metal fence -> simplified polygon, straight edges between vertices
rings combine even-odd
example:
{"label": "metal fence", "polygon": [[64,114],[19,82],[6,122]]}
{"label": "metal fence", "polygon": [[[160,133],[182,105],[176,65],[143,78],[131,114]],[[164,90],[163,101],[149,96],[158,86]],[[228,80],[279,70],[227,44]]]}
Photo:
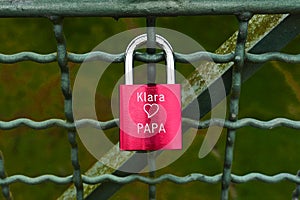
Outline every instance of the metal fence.
{"label": "metal fence", "polygon": [[[0,17],[47,17],[53,24],[54,33],[57,43],[57,52],[46,54],[40,54],[32,52],[22,52],[10,55],[0,54],[0,63],[15,63],[29,60],[35,62],[46,64],[57,61],[61,72],[61,87],[64,98],[64,107],[65,119],[50,119],[43,121],[34,121],[25,118],[8,121],[0,121],[0,130],[14,129],[23,125],[36,129],[45,129],[55,126],[65,128],[68,133],[68,139],[71,146],[71,160],[73,168],[73,175],[62,177],[54,175],[43,175],[34,178],[22,175],[6,176],[2,154],[0,158],[0,182],[4,199],[13,199],[8,186],[17,182],[29,184],[37,184],[49,181],[58,184],[65,184],[74,183],[76,190],[76,199],[84,199],[84,188],[83,184],[94,185],[105,182],[110,182],[122,184],[138,181],[149,184],[149,199],[155,199],[155,185],[164,181],[169,181],[180,184],[196,181],[208,183],[216,183],[221,182],[222,188],[221,199],[228,199],[229,187],[231,183],[244,183],[253,180],[258,180],[271,183],[287,180],[295,183],[296,187],[292,198],[297,200],[300,193],[300,178],[298,174],[281,173],[271,176],[260,173],[251,173],[240,176],[231,173],[234,151],[235,137],[237,129],[247,126],[251,126],[263,129],[269,129],[280,126],[284,126],[294,129],[300,129],[300,122],[284,118],[278,118],[268,121],[262,121],[250,118],[238,119],[239,111],[239,100],[241,91],[242,75],[251,76],[259,65],[268,61],[277,60],[288,63],[300,63],[300,55],[294,55],[276,52],[297,35],[300,29],[300,2],[296,0],[284,1],[199,1],[143,1],[139,2],[125,1],[117,1],[111,2],[91,0],[87,1],[40,1],[36,0],[26,1],[13,1],[3,0],[0,5]],[[64,17],[86,16],[105,16],[117,18],[126,17],[138,17],[147,18],[147,26],[152,27],[155,23],[155,17],[166,16],[183,16],[208,15],[214,15],[227,14],[236,15],[239,22],[238,36],[234,42],[235,50],[226,54],[208,53],[215,62],[221,64],[232,64],[220,74],[224,79],[230,95],[230,101],[229,116],[224,126],[228,129],[223,173],[211,176],[199,173],[189,174],[183,177],[167,174],[154,178],[154,173],[150,173],[150,177],[136,175],[119,176],[115,174],[104,174],[92,177],[82,174],[78,157],[78,146],[76,140],[76,133],[72,110],[72,95],[68,62],[81,63],[90,54],[79,54],[68,52],[63,31],[63,23]],[[282,20],[273,26],[271,31],[264,35],[262,40],[258,42],[260,46],[252,46],[251,48],[246,46],[249,22],[254,14],[281,14]],[[220,125],[220,119],[212,119],[205,121],[188,121],[188,125],[201,129],[206,128],[210,125]],[[158,62],[163,60],[163,54],[148,55],[144,54],[137,54],[134,59],[145,62]],[[124,61],[124,54],[118,55],[108,54],[104,52],[97,52],[97,58],[120,63]],[[187,58],[197,60],[204,56],[199,52],[186,55],[175,53],[176,62],[186,62]],[[117,126],[118,119],[104,122],[97,122],[100,127],[107,129]],[[93,123],[87,118],[84,123]],[[154,33],[149,29],[149,36]],[[207,109],[209,106],[202,103]],[[277,36],[280,39],[274,40]],[[199,99],[201,103],[201,94]]]}

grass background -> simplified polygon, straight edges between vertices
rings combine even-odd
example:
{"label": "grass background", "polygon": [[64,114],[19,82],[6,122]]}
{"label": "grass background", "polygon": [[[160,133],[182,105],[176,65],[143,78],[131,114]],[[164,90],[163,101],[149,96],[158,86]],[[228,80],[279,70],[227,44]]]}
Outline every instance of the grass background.
{"label": "grass background", "polygon": [[[63,107],[63,98],[60,87],[60,73],[57,63],[41,64],[27,61],[14,64],[0,64],[0,120],[11,120],[16,118],[25,117],[37,120],[43,120],[51,118],[64,118]],[[64,176],[73,173],[70,158],[70,148],[67,138],[67,132],[60,128],[52,128],[38,131],[23,127],[8,131],[0,131],[0,150],[4,153],[6,170],[9,175],[18,174],[24,174],[30,176],[37,176],[43,174],[53,174]],[[240,117],[253,117],[264,120],[268,120],[277,117],[286,117],[299,120],[300,108],[300,73],[299,64],[288,64],[277,62],[269,62],[242,86],[240,106]],[[247,127],[239,130],[237,134],[233,166],[233,173],[240,175],[251,172],[258,172],[272,174],[283,172],[296,173],[299,169],[300,137],[297,131],[285,128],[276,128],[272,130],[261,130]],[[22,51],[34,51],[40,53],[56,52],[56,44],[51,23],[46,19],[18,19],[2,18],[0,22],[0,52],[7,54],[16,53]],[[64,24],[68,51],[79,53],[89,52],[98,44],[110,36],[129,29],[145,26],[145,19],[136,19],[132,18],[115,20],[111,18],[66,18]],[[237,20],[232,16],[206,16],[200,17],[157,18],[157,26],[177,30],[191,37],[197,41],[208,51],[213,51],[237,29]],[[198,159],[198,152],[204,137],[205,130],[201,130],[192,145],[184,155],[171,165],[157,172],[157,176],[167,173],[183,176],[195,172],[211,175],[221,173],[223,164],[226,132],[221,137],[214,151],[203,159]],[[255,181],[244,184],[235,184],[230,189],[230,198],[235,200],[270,199],[290,199],[293,190],[295,185],[285,181],[277,184],[268,184]],[[157,199],[219,199],[220,193],[220,184],[211,185],[195,182],[183,185],[177,185],[166,181],[157,186]],[[11,190],[15,199],[56,199],[68,186],[49,183],[34,185],[27,185],[20,183],[11,184]],[[101,104],[97,105],[97,112],[106,113],[108,120],[111,116],[108,107],[113,84],[123,72],[123,64],[111,70],[111,75],[106,77],[105,87],[101,88],[102,92],[98,92],[96,98],[101,99]],[[147,185],[135,182],[125,186],[111,198],[114,199],[147,199]],[[82,171],[86,171],[96,160],[88,153],[79,140],[79,155]],[[282,51],[290,53],[299,53],[299,36]],[[69,62],[72,84],[80,65]],[[190,71],[186,65],[179,65],[178,69],[187,75]],[[118,135],[118,130],[114,129],[114,134]]]}

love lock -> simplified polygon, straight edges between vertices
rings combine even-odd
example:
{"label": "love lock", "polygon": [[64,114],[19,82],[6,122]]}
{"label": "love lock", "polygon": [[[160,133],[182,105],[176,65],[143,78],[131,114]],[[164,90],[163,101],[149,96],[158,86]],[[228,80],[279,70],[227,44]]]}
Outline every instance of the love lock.
{"label": "love lock", "polygon": [[167,69],[167,84],[151,84],[133,85],[133,53],[136,48],[146,43],[148,35],[144,34],[133,39],[126,49],[125,66],[125,85],[120,85],[120,144],[120,150],[153,150],[176,149],[182,149],[181,114],[181,91],[180,84],[175,84],[175,74],[173,52],[172,48],[166,39],[159,35],[156,35],[156,45],[163,49],[166,55]]}

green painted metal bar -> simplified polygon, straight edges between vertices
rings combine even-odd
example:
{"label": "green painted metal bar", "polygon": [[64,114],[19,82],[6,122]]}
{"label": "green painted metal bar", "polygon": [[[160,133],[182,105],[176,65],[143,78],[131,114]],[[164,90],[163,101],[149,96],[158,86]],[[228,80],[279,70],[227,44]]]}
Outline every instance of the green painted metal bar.
{"label": "green painted metal bar", "polygon": [[297,0],[284,0],[286,1],[270,0],[261,1],[253,0],[245,1],[233,0],[227,1],[229,0],[202,0],[180,1],[175,0],[159,1],[141,1],[119,0],[110,1],[102,0],[84,0],[86,1],[74,0],[70,1],[66,0],[50,0],[46,1],[36,0],[17,1],[7,0],[2,0],[0,7],[0,16],[5,17],[33,17],[64,16],[106,16],[118,18],[121,17],[130,17],[165,16],[202,15],[206,14],[210,15],[223,14],[236,14],[246,12],[250,12],[259,14],[270,13],[268,14],[281,13],[300,13],[300,2]]}
{"label": "green painted metal bar", "polygon": [[[299,200],[300,194],[300,184],[297,184],[295,189],[292,194],[292,200]],[[300,177],[300,169],[297,173],[297,176]]]}
{"label": "green painted metal bar", "polygon": [[[155,54],[156,50],[155,48],[156,44],[156,32],[155,28],[156,22],[156,18],[154,17],[149,17],[146,19],[147,31],[147,51],[148,55]],[[148,164],[150,171],[149,173],[149,177],[154,178],[155,176],[156,167],[155,152],[148,151]],[[147,83],[155,83],[156,77],[156,64],[154,63],[148,63],[147,66]],[[151,200],[155,200],[156,198],[156,185],[154,184],[149,184],[148,187],[148,199]]]}
{"label": "green painted metal bar", "polygon": [[[220,126],[225,128],[234,129],[238,129],[246,126],[255,128],[264,129],[272,129],[278,127],[285,127],[295,129],[300,129],[300,121],[293,120],[284,118],[275,118],[271,120],[265,121],[255,119],[251,118],[244,118],[240,119],[235,122],[233,122],[226,120],[215,118],[203,121],[198,121],[187,118],[183,118],[183,123],[190,127],[199,129],[203,129],[207,128],[211,125],[212,126]],[[116,127],[119,122],[119,119],[112,120],[103,122],[89,119],[83,119],[75,122],[77,124],[75,127],[75,123],[68,123],[64,120],[60,119],[51,119],[43,121],[34,121],[30,119],[23,118],[19,119],[16,119],[12,121],[6,122],[0,121],[0,130],[9,130],[17,128],[21,126],[25,126],[36,130],[40,130],[49,128],[54,127],[59,127],[67,129],[72,129],[80,127],[89,126],[105,130]]]}
{"label": "green painted metal bar", "polygon": [[[10,191],[9,184],[4,184],[2,185],[1,185],[3,197],[7,200],[11,200],[13,199],[12,195]],[[4,160],[2,152],[0,150],[0,177],[1,179],[5,179],[7,177],[4,166]]]}
{"label": "green painted metal bar", "polygon": [[[154,55],[156,51],[155,46],[155,38],[156,38],[155,34],[156,18],[154,17],[147,17],[146,21],[147,29],[147,54],[152,55]],[[150,83],[155,83],[156,77],[156,67],[155,63],[148,63],[147,68],[147,82]]]}
{"label": "green painted metal bar", "polygon": [[[184,184],[189,183],[195,181],[212,184],[220,183],[223,174],[217,174],[211,176],[199,173],[193,173],[185,176],[178,176],[171,174],[165,174],[155,178],[151,178],[139,175],[122,176],[118,176],[110,174],[97,175],[93,176],[89,176],[83,175],[81,180],[87,185],[92,185],[94,186],[104,182],[106,183],[109,182],[116,183],[121,185],[137,181],[147,184],[158,184],[167,181],[179,184]],[[255,172],[243,175],[239,175],[231,174],[233,183],[246,183],[252,181],[259,181],[267,183],[278,183],[284,181],[288,181],[292,182],[296,184],[300,184],[300,177],[289,173],[282,173],[271,175],[267,175],[260,173],[253,173]],[[58,184],[68,184],[73,182],[72,176],[61,177],[53,175],[43,175],[36,177],[30,177],[22,175],[13,175],[4,179],[0,179],[0,185],[10,184],[18,182],[33,185],[43,183],[50,182]],[[106,199],[111,196],[109,187],[108,190],[102,190],[108,193],[99,193],[98,199]],[[69,190],[66,192],[69,192],[65,199],[74,199],[75,190]],[[103,198],[104,194],[107,198]]]}
{"label": "green painted metal bar", "polygon": [[[39,63],[49,63],[57,61],[56,57],[57,57],[56,53],[45,54],[41,54],[32,52],[20,52],[15,54],[0,54],[0,63],[11,64],[24,61],[31,61]],[[233,60],[234,53],[220,54],[208,52],[197,52],[189,54],[183,54],[174,52],[174,56],[177,63],[186,63],[189,61],[195,62],[201,60],[207,59],[211,59],[217,63],[225,63],[229,62]],[[248,62],[259,63],[264,63],[268,61],[280,61],[288,63],[300,63],[300,54],[294,55],[284,53],[276,52],[267,52],[260,54],[246,53],[246,57]],[[124,53],[120,54],[111,54],[104,52],[97,51],[99,52],[93,52],[82,54],[80,54],[69,52],[67,56],[69,61],[76,63],[82,63],[88,56],[90,60],[101,60],[109,62],[119,63],[124,62]],[[163,53],[157,53],[152,55],[144,53],[136,52],[135,56],[135,60],[147,63],[154,62],[159,62],[164,60],[164,56]]]}
{"label": "green painted metal bar", "polygon": [[[235,57],[235,63],[233,67],[232,74],[232,81],[230,99],[229,120],[233,122],[237,121],[238,117],[239,109],[239,99],[241,91],[242,77],[242,70],[244,66],[245,56],[245,49],[247,37],[248,29],[248,23],[252,15],[248,13],[243,14],[238,16],[239,22],[239,28],[237,40],[236,44]],[[223,172],[222,181],[222,189],[221,200],[229,200],[229,188],[231,181],[231,171],[233,160],[234,147],[236,131],[235,129],[228,129],[227,137],[226,142],[225,155]]]}
{"label": "green painted metal bar", "polygon": [[[109,180],[116,183],[123,184],[129,183],[133,181],[139,181],[148,184],[158,184],[168,180],[174,183],[181,184],[185,184],[194,181],[199,181],[207,183],[213,184],[217,183],[221,181],[222,175],[220,174],[209,176],[203,174],[197,173],[193,173],[186,176],[181,177],[171,174],[165,174],[153,179],[148,177],[138,175],[134,175],[125,177],[120,177],[108,174],[96,177],[90,177],[84,176],[83,179],[84,183],[94,184],[102,182]],[[267,175],[259,173],[251,173],[241,176],[232,174],[232,183],[245,183],[251,181],[261,181],[267,183],[277,183],[281,181],[290,181],[299,184],[300,182],[300,177],[287,173],[281,173],[273,175]],[[97,199],[101,199],[100,197]]]}
{"label": "green painted metal bar", "polygon": [[[72,109],[72,94],[70,81],[70,77],[68,65],[66,45],[66,42],[63,31],[63,19],[59,17],[52,17],[51,19],[53,22],[53,28],[55,36],[57,43],[57,61],[60,68],[61,74],[61,87],[64,98],[64,112],[66,117],[66,121],[72,123],[74,122],[73,114]],[[78,146],[76,140],[76,133],[75,129],[68,131],[68,139],[71,146],[71,157],[72,165],[74,170],[73,175],[73,181],[77,192],[76,196],[78,200],[83,200],[83,185],[82,181],[79,161],[78,156]]]}

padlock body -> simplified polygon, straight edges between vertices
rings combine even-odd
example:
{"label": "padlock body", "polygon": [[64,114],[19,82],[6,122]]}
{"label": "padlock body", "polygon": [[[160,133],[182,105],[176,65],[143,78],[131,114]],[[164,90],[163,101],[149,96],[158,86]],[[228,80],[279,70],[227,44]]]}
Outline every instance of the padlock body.
{"label": "padlock body", "polygon": [[181,101],[180,84],[149,84],[147,85],[120,85],[120,150],[153,150],[176,149],[182,149],[181,114]]}

